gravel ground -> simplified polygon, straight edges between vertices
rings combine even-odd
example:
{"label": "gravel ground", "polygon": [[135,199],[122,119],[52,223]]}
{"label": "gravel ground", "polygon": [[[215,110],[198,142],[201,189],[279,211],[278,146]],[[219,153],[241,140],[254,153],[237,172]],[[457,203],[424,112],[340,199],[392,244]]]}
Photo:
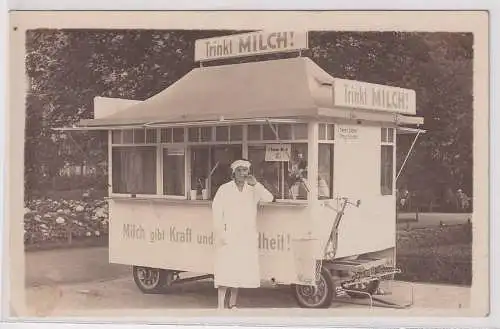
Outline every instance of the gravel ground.
{"label": "gravel ground", "polygon": [[[88,315],[95,316],[101,315],[112,316],[116,311],[132,309],[158,310],[215,309],[217,304],[217,295],[211,281],[198,282],[180,285],[174,288],[166,294],[158,295],[144,295],[135,286],[132,279],[128,277],[104,281],[100,281],[54,286],[42,286],[32,287],[27,290],[27,305],[31,316],[69,316],[84,312]],[[469,288],[453,286],[414,284],[414,308],[441,309],[453,309],[467,308],[469,304]],[[297,307],[288,287],[273,288],[264,289],[244,290],[240,294],[239,308],[263,308],[288,309]],[[393,294],[390,298],[404,303],[409,302],[408,286],[400,282],[393,282]],[[364,305],[355,305],[347,303],[335,302],[331,306],[331,310],[359,308],[369,308]],[[163,315],[161,311],[155,315]]]}
{"label": "gravel ground", "polygon": [[[112,316],[117,310],[136,309],[149,310],[159,317],[163,310],[215,309],[217,304],[217,295],[211,280],[184,284],[174,287],[165,295],[143,295],[134,284],[129,266],[107,264],[107,248],[96,247],[96,248],[44,251],[26,253],[26,289],[27,305],[31,316],[69,316],[84,312],[89,316]],[[448,285],[414,284],[414,308],[437,308],[455,310],[469,307],[470,288]],[[297,307],[288,287],[243,290],[240,297],[240,306],[245,309],[254,308],[288,309]],[[392,290],[393,294],[390,298],[404,303],[409,301],[409,291],[407,283],[395,282]],[[342,303],[334,303],[331,308],[332,312],[357,308],[368,307]]]}

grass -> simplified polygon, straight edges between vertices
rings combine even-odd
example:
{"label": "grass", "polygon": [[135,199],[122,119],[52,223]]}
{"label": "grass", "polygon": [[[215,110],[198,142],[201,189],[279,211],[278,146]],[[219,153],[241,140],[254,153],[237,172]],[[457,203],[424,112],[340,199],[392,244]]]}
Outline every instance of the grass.
{"label": "grass", "polygon": [[470,285],[472,280],[472,235],[471,226],[467,224],[459,224],[441,227],[439,226],[404,230],[398,230],[397,249],[397,264],[401,268],[403,273],[398,276],[398,279],[417,282],[441,283],[467,285]]}

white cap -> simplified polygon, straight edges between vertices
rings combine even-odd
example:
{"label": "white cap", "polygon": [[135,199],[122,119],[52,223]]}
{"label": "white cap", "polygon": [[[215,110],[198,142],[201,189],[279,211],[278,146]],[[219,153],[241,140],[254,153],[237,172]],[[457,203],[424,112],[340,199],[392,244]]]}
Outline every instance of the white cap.
{"label": "white cap", "polygon": [[252,164],[248,161],[244,160],[237,160],[231,164],[231,168],[233,172],[234,172],[236,168],[241,167],[243,167],[249,169],[251,165]]}

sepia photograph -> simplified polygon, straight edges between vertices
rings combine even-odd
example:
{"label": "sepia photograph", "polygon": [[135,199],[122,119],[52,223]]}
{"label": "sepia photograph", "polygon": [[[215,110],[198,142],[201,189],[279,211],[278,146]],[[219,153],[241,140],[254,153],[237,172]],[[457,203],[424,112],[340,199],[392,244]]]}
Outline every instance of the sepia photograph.
{"label": "sepia photograph", "polygon": [[[488,176],[488,79],[476,62],[487,60],[487,15],[472,15],[482,28],[424,28],[361,28],[318,27],[314,13],[307,18],[312,24],[264,24],[265,19],[256,22],[209,24],[202,29],[194,13],[183,24],[171,23],[172,28],[114,26],[96,18],[90,26],[28,24],[29,13],[19,13],[11,23],[12,47],[18,46],[16,70],[10,74],[20,80],[11,86],[24,97],[16,100],[19,124],[9,126],[25,142],[17,144],[17,172],[8,185],[18,186],[10,198],[22,198],[10,204],[10,253],[9,272],[10,298],[23,290],[10,312],[22,317],[110,317],[122,314],[176,315],[186,311],[236,316],[258,310],[273,314],[339,316],[352,314],[485,316],[488,312]],[[219,14],[229,20],[232,13],[204,13],[206,22]]]}

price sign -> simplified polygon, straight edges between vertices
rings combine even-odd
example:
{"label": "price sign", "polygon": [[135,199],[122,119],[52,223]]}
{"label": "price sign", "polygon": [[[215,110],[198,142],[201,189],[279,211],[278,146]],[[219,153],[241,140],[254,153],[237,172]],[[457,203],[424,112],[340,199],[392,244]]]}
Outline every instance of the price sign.
{"label": "price sign", "polygon": [[265,161],[281,162],[285,162],[290,161],[291,148],[291,144],[267,144],[266,146]]}

